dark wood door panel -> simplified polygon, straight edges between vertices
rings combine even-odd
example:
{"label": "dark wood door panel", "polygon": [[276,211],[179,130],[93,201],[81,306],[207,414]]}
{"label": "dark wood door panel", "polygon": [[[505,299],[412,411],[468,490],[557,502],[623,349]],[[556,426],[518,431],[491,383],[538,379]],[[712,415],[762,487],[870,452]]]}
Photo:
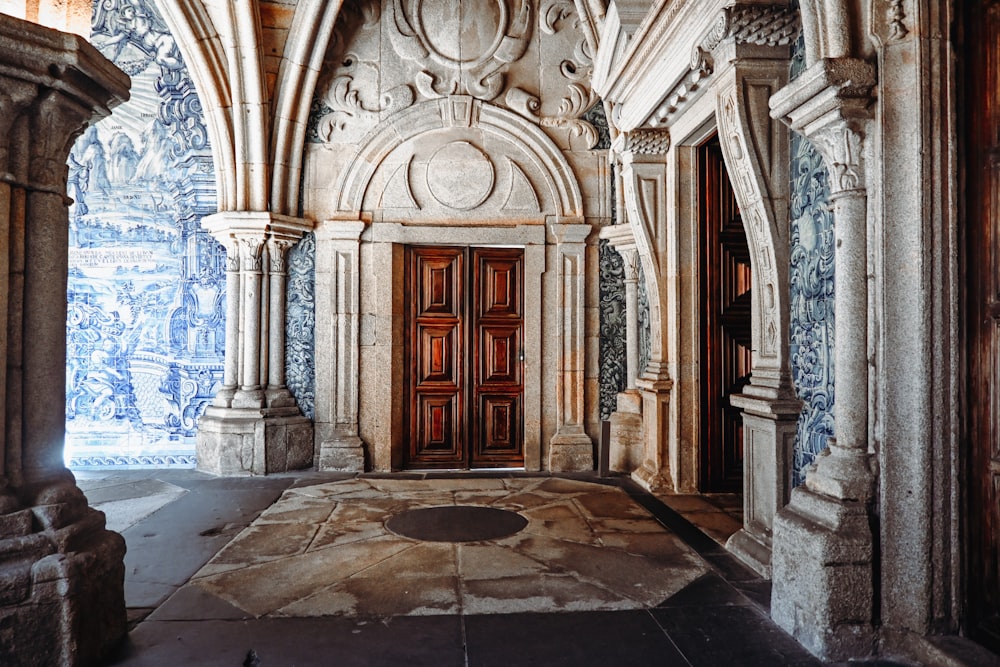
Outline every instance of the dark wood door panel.
{"label": "dark wood door panel", "polygon": [[1000,652],[1000,2],[967,2],[965,62],[960,71],[966,75],[964,122],[966,201],[965,297],[967,336],[967,432],[964,437],[968,455],[966,478],[969,518],[965,543],[968,559],[968,614],[970,634]]}
{"label": "dark wood door panel", "polygon": [[520,319],[522,295],[521,282],[521,258],[524,252],[519,249],[491,248],[489,249],[476,249],[476,257],[478,265],[477,278],[479,299],[477,311],[480,318],[501,318]]}
{"label": "dark wood door panel", "polygon": [[698,149],[699,185],[700,285],[702,298],[700,311],[701,323],[701,419],[700,430],[701,452],[701,491],[724,491],[737,492],[742,490],[743,451],[742,414],[730,403],[730,396],[741,391],[749,379],[751,359],[751,276],[750,253],[738,206],[717,139],[711,139]]}
{"label": "dark wood door panel", "polygon": [[504,385],[519,386],[521,382],[521,363],[520,359],[521,339],[521,328],[515,325],[487,326],[479,327],[480,337],[480,348],[483,352],[480,356],[479,385]]}
{"label": "dark wood door panel", "polygon": [[441,315],[459,318],[461,303],[461,282],[458,277],[462,270],[462,255],[454,252],[440,249],[420,249],[415,251],[418,266],[415,277],[420,297],[416,316]]}
{"label": "dark wood door panel", "polygon": [[409,431],[406,463],[410,467],[518,467],[523,465],[523,354],[523,249],[511,248],[408,247],[406,251],[407,280],[405,357],[407,396],[404,402]]}
{"label": "dark wood door panel", "polygon": [[481,416],[477,445],[476,458],[479,462],[500,465],[513,464],[520,460],[523,464],[523,454],[520,433],[522,420],[520,395],[481,394],[479,398],[479,412]]}
{"label": "dark wood door panel", "polygon": [[460,380],[457,362],[461,356],[460,345],[460,327],[458,322],[451,324],[417,324],[417,339],[419,366],[419,373],[417,377],[417,385],[422,391],[433,385],[436,390],[442,384],[448,385],[457,391]]}

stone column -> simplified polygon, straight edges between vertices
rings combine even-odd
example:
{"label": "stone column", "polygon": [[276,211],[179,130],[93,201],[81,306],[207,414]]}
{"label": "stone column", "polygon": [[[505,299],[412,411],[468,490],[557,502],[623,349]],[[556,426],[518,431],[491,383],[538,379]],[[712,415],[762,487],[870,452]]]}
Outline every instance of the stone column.
{"label": "stone column", "polygon": [[227,339],[224,385],[199,422],[197,448],[199,470],[222,475],[265,474],[309,467],[313,463],[312,424],[301,412],[284,382],[284,369],[286,254],[291,245],[313,226],[309,221],[265,212],[229,211],[206,217],[201,222],[227,249]]}
{"label": "stone column", "polygon": [[0,14],[0,244],[3,248],[0,283],[0,355],[6,360],[0,400],[3,427],[0,442],[0,547],[3,563],[0,609],[4,630],[0,637],[0,664],[99,664],[127,632],[123,587],[125,543],[120,536],[105,529],[104,514],[90,509],[72,474],[63,465],[65,385],[68,241],[67,156],[73,140],[93,117],[105,115],[128,96],[128,78],[83,40]]}
{"label": "stone column", "polygon": [[609,461],[611,470],[630,473],[638,468],[642,462],[642,397],[636,386],[639,368],[638,293],[639,257],[631,228],[627,223],[604,227],[600,234],[622,258],[624,266],[624,277],[626,321],[625,343],[626,359],[626,386],[617,396],[616,410],[610,417],[611,428]]}
{"label": "stone column", "polygon": [[295,401],[285,383],[285,327],[286,313],[287,253],[295,242],[291,239],[272,236],[268,242],[269,280],[269,304],[268,315],[270,336],[268,344],[268,377],[265,395],[266,402],[269,407],[286,407],[295,406]]}
{"label": "stone column", "polygon": [[549,458],[549,469],[553,471],[575,471],[592,470],[594,465],[593,442],[584,427],[585,320],[585,262],[586,240],[594,229],[588,224],[551,224],[550,229],[556,243],[557,266],[557,330],[559,334],[559,383],[556,398],[557,431],[550,441]]}
{"label": "stone column", "polygon": [[836,284],[835,305],[836,330],[835,365],[838,390],[835,405],[835,436],[807,473],[805,484],[792,491],[790,504],[778,514],[774,525],[772,613],[774,620],[819,657],[832,661],[871,654],[874,643],[874,552],[872,503],[875,479],[868,446],[868,382],[867,199],[864,150],[865,133],[871,114],[874,68],[863,60],[845,59],[819,60],[771,99],[772,114],[811,140],[822,154],[829,173],[834,212]]}
{"label": "stone column", "polygon": [[241,293],[239,245],[234,240],[227,238],[226,249],[226,292],[227,298],[225,351],[223,384],[213,401],[213,405],[221,407],[231,407],[239,382],[239,363],[241,356],[238,351],[240,342],[240,299],[234,297]]}
{"label": "stone column", "polygon": [[315,456],[319,470],[363,471],[365,467],[364,444],[359,436],[360,276],[360,236],[366,226],[364,222],[328,220],[317,226],[316,305],[316,408]]}
{"label": "stone column", "polygon": [[260,370],[262,334],[266,334],[268,330],[262,327],[261,308],[262,267],[265,238],[264,234],[239,234],[235,237],[239,246],[240,260],[240,302],[241,306],[240,339],[239,387],[233,399],[232,408],[262,408],[265,402]]}

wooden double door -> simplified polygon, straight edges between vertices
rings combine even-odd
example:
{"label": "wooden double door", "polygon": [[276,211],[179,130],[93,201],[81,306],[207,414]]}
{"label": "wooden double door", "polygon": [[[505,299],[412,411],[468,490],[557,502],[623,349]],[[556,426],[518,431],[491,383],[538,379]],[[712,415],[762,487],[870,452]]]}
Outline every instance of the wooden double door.
{"label": "wooden double door", "polygon": [[406,251],[406,384],[405,417],[409,434],[405,460],[408,468],[460,468],[520,467],[524,465],[523,436],[523,248],[494,248],[407,246]]}
{"label": "wooden double door", "polygon": [[966,487],[968,510],[966,545],[968,557],[968,621],[970,634],[1000,652],[1000,2],[996,0],[966,4],[966,42],[964,144],[966,154],[965,251],[967,354],[967,394],[968,418],[964,442],[967,454]]}

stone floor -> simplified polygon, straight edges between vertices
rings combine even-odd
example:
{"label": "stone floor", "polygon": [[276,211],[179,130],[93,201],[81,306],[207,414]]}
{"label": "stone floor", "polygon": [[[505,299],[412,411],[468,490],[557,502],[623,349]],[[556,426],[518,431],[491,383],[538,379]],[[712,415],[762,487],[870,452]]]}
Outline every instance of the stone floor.
{"label": "stone floor", "polygon": [[[735,498],[711,498],[707,507],[688,497],[673,497],[677,512],[623,478],[535,476],[511,473],[485,475],[409,474],[355,476],[308,473],[257,478],[215,478],[192,471],[164,470],[106,473],[77,472],[81,487],[126,538],[126,598],[134,628],[112,665],[540,665],[821,665],[767,618],[769,586],[719,546],[738,506]],[[527,520],[522,530],[506,537],[475,542],[432,542],[390,532],[385,521],[410,509],[444,506],[491,507],[515,512]],[[679,513],[712,526],[708,536]]]}

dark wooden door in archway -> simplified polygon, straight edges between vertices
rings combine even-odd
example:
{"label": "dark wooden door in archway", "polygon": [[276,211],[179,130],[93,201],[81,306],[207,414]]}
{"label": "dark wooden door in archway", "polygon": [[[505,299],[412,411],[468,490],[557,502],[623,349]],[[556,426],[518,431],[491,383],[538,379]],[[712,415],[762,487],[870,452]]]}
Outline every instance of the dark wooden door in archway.
{"label": "dark wooden door in archway", "polygon": [[968,594],[969,598],[968,616],[971,634],[1000,652],[1000,1],[967,3],[965,119],[966,179],[966,304],[968,381],[967,402],[969,413],[967,438],[968,466],[966,473],[969,516],[966,545],[969,558]]}
{"label": "dark wooden door in archway", "polygon": [[698,151],[699,173],[701,328],[701,476],[701,490],[708,492],[742,492],[743,456],[742,420],[740,410],[731,405],[730,396],[740,392],[749,380],[751,359],[751,291],[750,253],[738,206],[724,163],[718,139],[714,138],[701,146]]}
{"label": "dark wooden door in archway", "polygon": [[523,248],[411,247],[406,248],[407,281],[406,297],[406,421],[409,432],[406,465],[411,468],[521,467],[524,463],[523,442]]}

